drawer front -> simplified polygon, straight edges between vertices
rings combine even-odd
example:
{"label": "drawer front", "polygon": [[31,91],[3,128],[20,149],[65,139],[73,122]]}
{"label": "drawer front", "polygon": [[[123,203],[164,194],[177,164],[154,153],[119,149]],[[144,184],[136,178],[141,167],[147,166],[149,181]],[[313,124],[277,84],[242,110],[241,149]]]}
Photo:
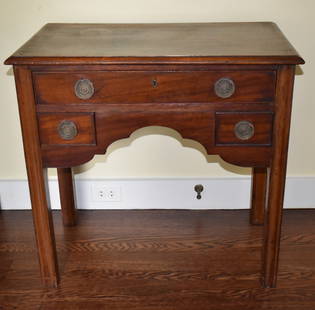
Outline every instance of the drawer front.
{"label": "drawer front", "polygon": [[272,142],[273,113],[269,112],[262,112],[258,113],[252,112],[217,112],[215,116],[215,141],[216,145],[246,145],[244,146],[255,145],[270,146]]}
{"label": "drawer front", "polygon": [[[69,167],[82,164],[92,159],[95,154],[104,154],[109,146],[115,141],[129,137],[137,130],[149,126],[159,126],[171,128],[177,131],[183,139],[193,140],[201,144],[209,155],[219,155],[227,162],[245,167],[266,166],[270,165],[270,160],[273,149],[271,145],[273,112],[216,112],[212,109],[200,110],[194,105],[187,105],[184,109],[179,110],[172,105],[161,106],[152,104],[148,111],[140,110],[138,105],[131,105],[125,108],[119,109],[109,107],[105,105],[94,114],[82,113],[46,113],[38,113],[40,135],[42,146],[42,151],[45,167]],[[254,132],[248,140],[239,139],[234,132],[237,123],[248,121],[254,126]],[[77,127],[77,135],[71,140],[67,140],[67,136],[73,134],[72,127],[64,132],[66,139],[61,137],[58,129],[64,121],[73,121]],[[240,132],[242,139],[248,132],[243,126]],[[96,140],[94,136],[94,118],[96,130]]]}
{"label": "drawer front", "polygon": [[35,91],[38,103],[51,104],[94,103],[151,103],[158,102],[162,103],[209,102],[235,102],[240,103],[249,102],[270,102],[274,101],[275,85],[275,71],[207,71],[179,72],[107,71],[90,72],[33,72],[33,78]]}
{"label": "drawer front", "polygon": [[94,113],[38,113],[38,120],[40,139],[42,145],[95,145],[95,136],[94,117]]}

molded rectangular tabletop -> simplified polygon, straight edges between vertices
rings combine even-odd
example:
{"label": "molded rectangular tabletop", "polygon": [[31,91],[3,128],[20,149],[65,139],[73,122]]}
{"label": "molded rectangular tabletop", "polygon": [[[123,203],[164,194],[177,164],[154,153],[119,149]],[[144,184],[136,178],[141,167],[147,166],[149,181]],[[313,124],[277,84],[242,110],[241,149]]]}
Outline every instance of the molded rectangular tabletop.
{"label": "molded rectangular tabletop", "polygon": [[57,23],[47,24],[9,58],[4,63],[9,64],[92,64],[115,63],[147,63],[176,62],[228,64],[232,63],[239,64],[298,64],[304,62],[276,25],[270,22],[255,22],[251,23],[196,23],[152,24],[69,24]]}

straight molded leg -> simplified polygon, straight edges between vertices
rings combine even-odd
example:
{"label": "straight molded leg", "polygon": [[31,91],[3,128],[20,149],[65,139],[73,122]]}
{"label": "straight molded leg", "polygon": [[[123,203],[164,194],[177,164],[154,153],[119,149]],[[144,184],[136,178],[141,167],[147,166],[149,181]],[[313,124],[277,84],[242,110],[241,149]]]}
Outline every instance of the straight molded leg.
{"label": "straight molded leg", "polygon": [[277,280],[278,263],[281,232],[282,211],[284,195],[286,172],[287,155],[288,147],[290,124],[291,108],[293,84],[295,66],[285,65],[278,68],[277,81],[277,87],[275,108],[276,110],[274,122],[273,146],[274,148],[270,169],[268,169],[268,186],[267,203],[264,240],[263,253],[262,276],[263,285],[266,287],[275,287]]}
{"label": "straight molded leg", "polygon": [[74,189],[72,169],[70,168],[57,168],[58,176],[59,188],[61,207],[63,219],[63,224],[66,226],[74,226],[76,223],[76,212],[75,208]]}
{"label": "straight molded leg", "polygon": [[33,219],[35,230],[40,266],[42,281],[46,287],[57,287],[58,283],[58,271],[56,249],[53,223],[48,197],[49,197],[47,183],[47,169],[42,169],[42,173],[40,173],[40,167],[39,167],[33,163],[27,163],[28,169],[28,179],[31,197],[32,205]]}
{"label": "straight molded leg", "polygon": [[19,106],[20,117],[23,139],[25,157],[32,207],[34,225],[42,280],[45,286],[50,287],[56,287],[58,282],[58,272],[56,250],[53,225],[51,212],[48,197],[48,192],[46,170],[43,166],[37,124],[34,98],[31,73],[26,67],[21,66],[14,68]]}
{"label": "straight molded leg", "polygon": [[263,259],[263,270],[262,272],[263,286],[271,288],[276,287],[279,255],[281,231],[282,213],[283,193],[285,182],[285,172],[277,173],[272,167],[270,170],[268,169],[269,184],[268,189],[268,205],[266,215],[266,219],[264,236]]}
{"label": "straight molded leg", "polygon": [[250,223],[254,225],[263,225],[264,223],[265,206],[266,198],[267,175],[267,168],[252,168],[252,185],[251,200]]}

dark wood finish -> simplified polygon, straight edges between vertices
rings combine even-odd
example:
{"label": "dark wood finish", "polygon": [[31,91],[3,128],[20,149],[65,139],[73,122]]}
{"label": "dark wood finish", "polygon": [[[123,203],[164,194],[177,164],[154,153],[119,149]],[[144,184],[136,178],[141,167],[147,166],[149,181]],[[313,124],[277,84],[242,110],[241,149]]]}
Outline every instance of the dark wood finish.
{"label": "dark wood finish", "polygon": [[278,282],[276,289],[264,289],[259,286],[262,231],[260,226],[248,225],[248,210],[212,211],[148,210],[78,211],[79,226],[64,229],[62,222],[61,212],[54,211],[54,218],[58,255],[61,265],[61,281],[58,289],[48,291],[41,286],[37,268],[36,255],[32,230],[32,219],[30,211],[0,211],[0,310],[39,310],[101,310],[105,309],[134,310],[222,310],[252,310],[256,309],[273,310],[315,310],[315,250],[315,227],[314,222],[315,210],[299,210],[284,210],[284,216]]}
{"label": "dark wood finish", "polygon": [[[217,146],[220,145],[272,145],[272,127],[273,113],[259,113],[241,112],[237,113],[233,112],[217,112],[215,117],[216,127],[215,142]],[[254,135],[250,138],[246,140],[242,140],[238,138],[235,134],[235,125],[242,121],[247,121],[254,125]]]}
{"label": "dark wood finish", "polygon": [[[48,144],[49,145],[95,145],[95,138],[94,117],[94,113],[53,113],[38,113],[38,119],[40,136],[40,140],[42,145]],[[61,137],[58,132],[58,127],[65,119],[74,123],[77,129],[77,135],[72,139],[66,140]]]}
{"label": "dark wood finish", "polygon": [[[76,146],[75,148],[58,147],[58,148],[46,146],[42,150],[42,155],[46,167],[60,167],[75,166],[86,163],[93,158],[95,154],[102,154],[105,152],[92,150],[85,147]],[[220,149],[216,148],[213,149],[215,154],[220,154],[220,157],[227,162],[237,165],[245,167],[257,166],[258,167],[265,167],[270,161],[272,154],[272,148],[268,147],[253,147],[255,146],[246,147],[242,146],[238,147],[233,147],[235,154],[232,154],[230,147],[221,146]]]}
{"label": "dark wood finish", "polygon": [[265,227],[265,233],[263,251],[263,285],[266,287],[274,287],[276,286],[281,230],[282,210],[284,194],[286,173],[286,168],[291,112],[292,98],[295,68],[294,66],[283,66],[278,70],[278,75],[276,101],[276,109],[273,134],[274,152],[269,173],[267,207]]}
{"label": "dark wood finish", "polygon": [[53,225],[47,193],[48,189],[46,181],[46,170],[43,166],[39,140],[35,109],[34,96],[32,89],[31,73],[27,68],[21,67],[16,67],[14,71],[15,75],[20,117],[23,139],[26,165],[28,176],[34,223],[38,252],[41,273],[43,284],[50,287],[56,287],[58,282],[58,270]]}
{"label": "dark wood finish", "polygon": [[134,131],[143,127],[155,125],[169,127],[176,130],[185,138],[193,139],[201,143],[209,154],[218,154],[227,161],[242,166],[269,166],[271,155],[271,148],[261,146],[257,147],[253,146],[248,147],[242,146],[236,148],[237,152],[231,153],[229,147],[225,146],[216,146],[214,136],[214,113],[221,110],[225,111],[246,112],[251,111],[264,112],[268,111],[273,112],[273,105],[266,103],[245,103],[241,104],[237,103],[229,103],[171,104],[134,104],[130,105],[108,104],[80,104],[52,105],[37,104],[37,111],[40,113],[56,113],[55,111],[65,112],[69,113],[95,111],[95,123],[97,135],[97,145],[72,149],[47,145],[43,146],[43,158],[44,162],[47,167],[68,167],[78,165],[88,161],[96,154],[101,154],[105,153],[108,146],[115,141],[119,139],[128,138]]}
{"label": "dark wood finish", "polygon": [[251,200],[251,206],[250,219],[250,223],[254,225],[263,225],[264,223],[265,208],[266,202],[267,180],[267,168],[252,168],[252,177]]}
{"label": "dark wood finish", "polygon": [[[95,120],[97,135],[97,145],[93,147],[82,147],[68,148],[61,146],[58,147],[46,145],[42,147],[43,155],[43,159],[47,167],[66,167],[81,164],[93,158],[94,154],[100,154],[104,153],[110,144],[119,139],[128,138],[134,131],[143,127],[155,125],[169,127],[176,130],[181,134],[183,138],[196,140],[204,146],[208,154],[218,154],[227,161],[242,166],[268,166],[270,162],[272,150],[270,146],[233,146],[233,153],[230,146],[215,146],[215,124],[213,107],[209,105],[207,110],[195,105],[148,105],[145,110],[142,105],[104,106],[103,111],[99,110],[95,115]],[[244,105],[236,105],[243,108],[244,110]],[[223,106],[227,109],[227,104]]]}
{"label": "dark wood finish", "polygon": [[144,63],[202,63],[225,64],[229,63],[248,64],[291,64],[303,63],[303,60],[283,35],[276,24],[268,22],[258,22],[253,23],[220,23],[158,24],[47,24],[29,41],[7,60],[5,64],[54,64],[77,64]]}
{"label": "dark wood finish", "polygon": [[61,207],[63,220],[63,224],[66,226],[74,226],[76,223],[76,218],[75,199],[75,195],[72,170],[71,168],[58,168],[57,170],[58,176],[59,190]]}
{"label": "dark wood finish", "polygon": [[259,70],[266,71],[277,71],[278,65],[274,64],[250,64],[246,65],[234,64],[207,64],[191,63],[187,62],[183,63],[163,63],[163,65],[154,63],[142,64],[143,63],[129,64],[111,64],[110,62],[105,64],[81,64],[64,65],[60,64],[52,66],[50,65],[34,65],[28,64],[33,73],[33,76],[41,72],[46,73],[61,73],[66,71],[70,73],[85,72],[90,72],[107,71],[111,72],[118,71],[134,71],[141,72],[146,71],[169,72],[189,72],[218,71],[216,70],[225,71],[255,71]]}
{"label": "dark wood finish", "polygon": [[[110,144],[119,139],[127,138],[137,129],[148,126],[165,126],[177,130],[184,139],[193,139],[202,144],[208,154],[217,154],[230,163],[262,169],[254,171],[254,184],[252,203],[252,222],[261,222],[266,182],[255,173],[269,168],[269,179],[262,268],[263,286],[274,287],[276,283],[283,198],[293,82],[295,65],[304,62],[274,23],[205,23],[201,24],[136,24],[132,25],[90,24],[47,24],[44,28],[7,60],[5,64],[15,64],[16,77],[23,134],[43,280],[46,284],[57,285],[57,272],[53,232],[45,190],[43,167],[69,168],[86,162],[96,154],[103,154]],[[63,208],[71,213],[65,217],[66,222],[73,217],[73,195],[64,194],[73,185],[68,170],[59,170],[64,174],[68,173],[66,179],[61,177],[61,199],[66,201]],[[246,142],[235,137],[234,126],[238,121],[250,121],[255,126],[255,135]],[[224,77],[234,81],[236,91],[228,98],[220,99],[214,90],[215,82]],[[90,79],[86,86],[95,92],[90,99],[79,99],[75,94],[74,87],[78,79]],[[58,135],[58,126],[64,120],[73,121],[79,133],[69,141],[66,132],[63,139]],[[68,132],[76,132],[73,125]]]}
{"label": "dark wood finish", "polygon": [[[139,72],[135,71],[92,72],[94,71],[72,73],[66,72],[51,73],[43,72],[37,72],[33,74],[34,84],[38,103],[51,104],[96,103],[166,103],[203,102],[236,102],[240,103],[249,102],[271,102],[274,100],[275,80],[275,71],[261,71],[259,69],[255,71],[233,71],[219,70],[208,72],[169,72],[153,71]],[[227,77],[233,80],[235,84],[235,93],[229,98],[221,98],[216,95],[214,91],[215,82],[224,77]],[[81,79],[88,79],[93,83],[95,91],[91,98],[84,100],[77,97],[74,91],[74,84]],[[157,85],[152,85],[154,80]],[[258,79],[261,83],[256,83]]]}

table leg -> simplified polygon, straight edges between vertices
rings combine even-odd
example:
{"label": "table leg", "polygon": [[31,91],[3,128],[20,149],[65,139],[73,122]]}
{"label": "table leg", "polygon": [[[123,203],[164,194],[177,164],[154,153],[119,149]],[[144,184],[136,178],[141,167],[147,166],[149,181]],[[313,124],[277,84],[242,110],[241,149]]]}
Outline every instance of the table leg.
{"label": "table leg", "polygon": [[63,224],[66,226],[74,226],[76,223],[76,215],[75,204],[74,189],[72,169],[70,168],[57,168],[58,178],[59,188],[61,207],[63,219]]}
{"label": "table leg", "polygon": [[14,67],[17,92],[19,104],[20,117],[23,139],[26,165],[28,177],[34,224],[42,280],[44,285],[48,287],[56,287],[58,282],[58,271],[56,250],[54,234],[54,230],[49,202],[46,170],[43,166],[41,154],[40,143],[38,133],[36,115],[31,73],[27,68],[23,67]]}
{"label": "table leg", "polygon": [[252,168],[252,186],[251,199],[250,222],[253,225],[264,225],[265,204],[266,198],[267,176],[267,168]]}
{"label": "table leg", "polygon": [[282,211],[284,195],[286,172],[287,155],[288,147],[290,124],[292,95],[295,66],[286,65],[279,68],[277,78],[277,83],[276,110],[274,122],[274,129],[273,142],[274,152],[271,163],[271,166],[268,170],[268,186],[267,203],[264,240],[263,252],[262,279],[264,287],[276,287],[278,264],[281,231]]}

